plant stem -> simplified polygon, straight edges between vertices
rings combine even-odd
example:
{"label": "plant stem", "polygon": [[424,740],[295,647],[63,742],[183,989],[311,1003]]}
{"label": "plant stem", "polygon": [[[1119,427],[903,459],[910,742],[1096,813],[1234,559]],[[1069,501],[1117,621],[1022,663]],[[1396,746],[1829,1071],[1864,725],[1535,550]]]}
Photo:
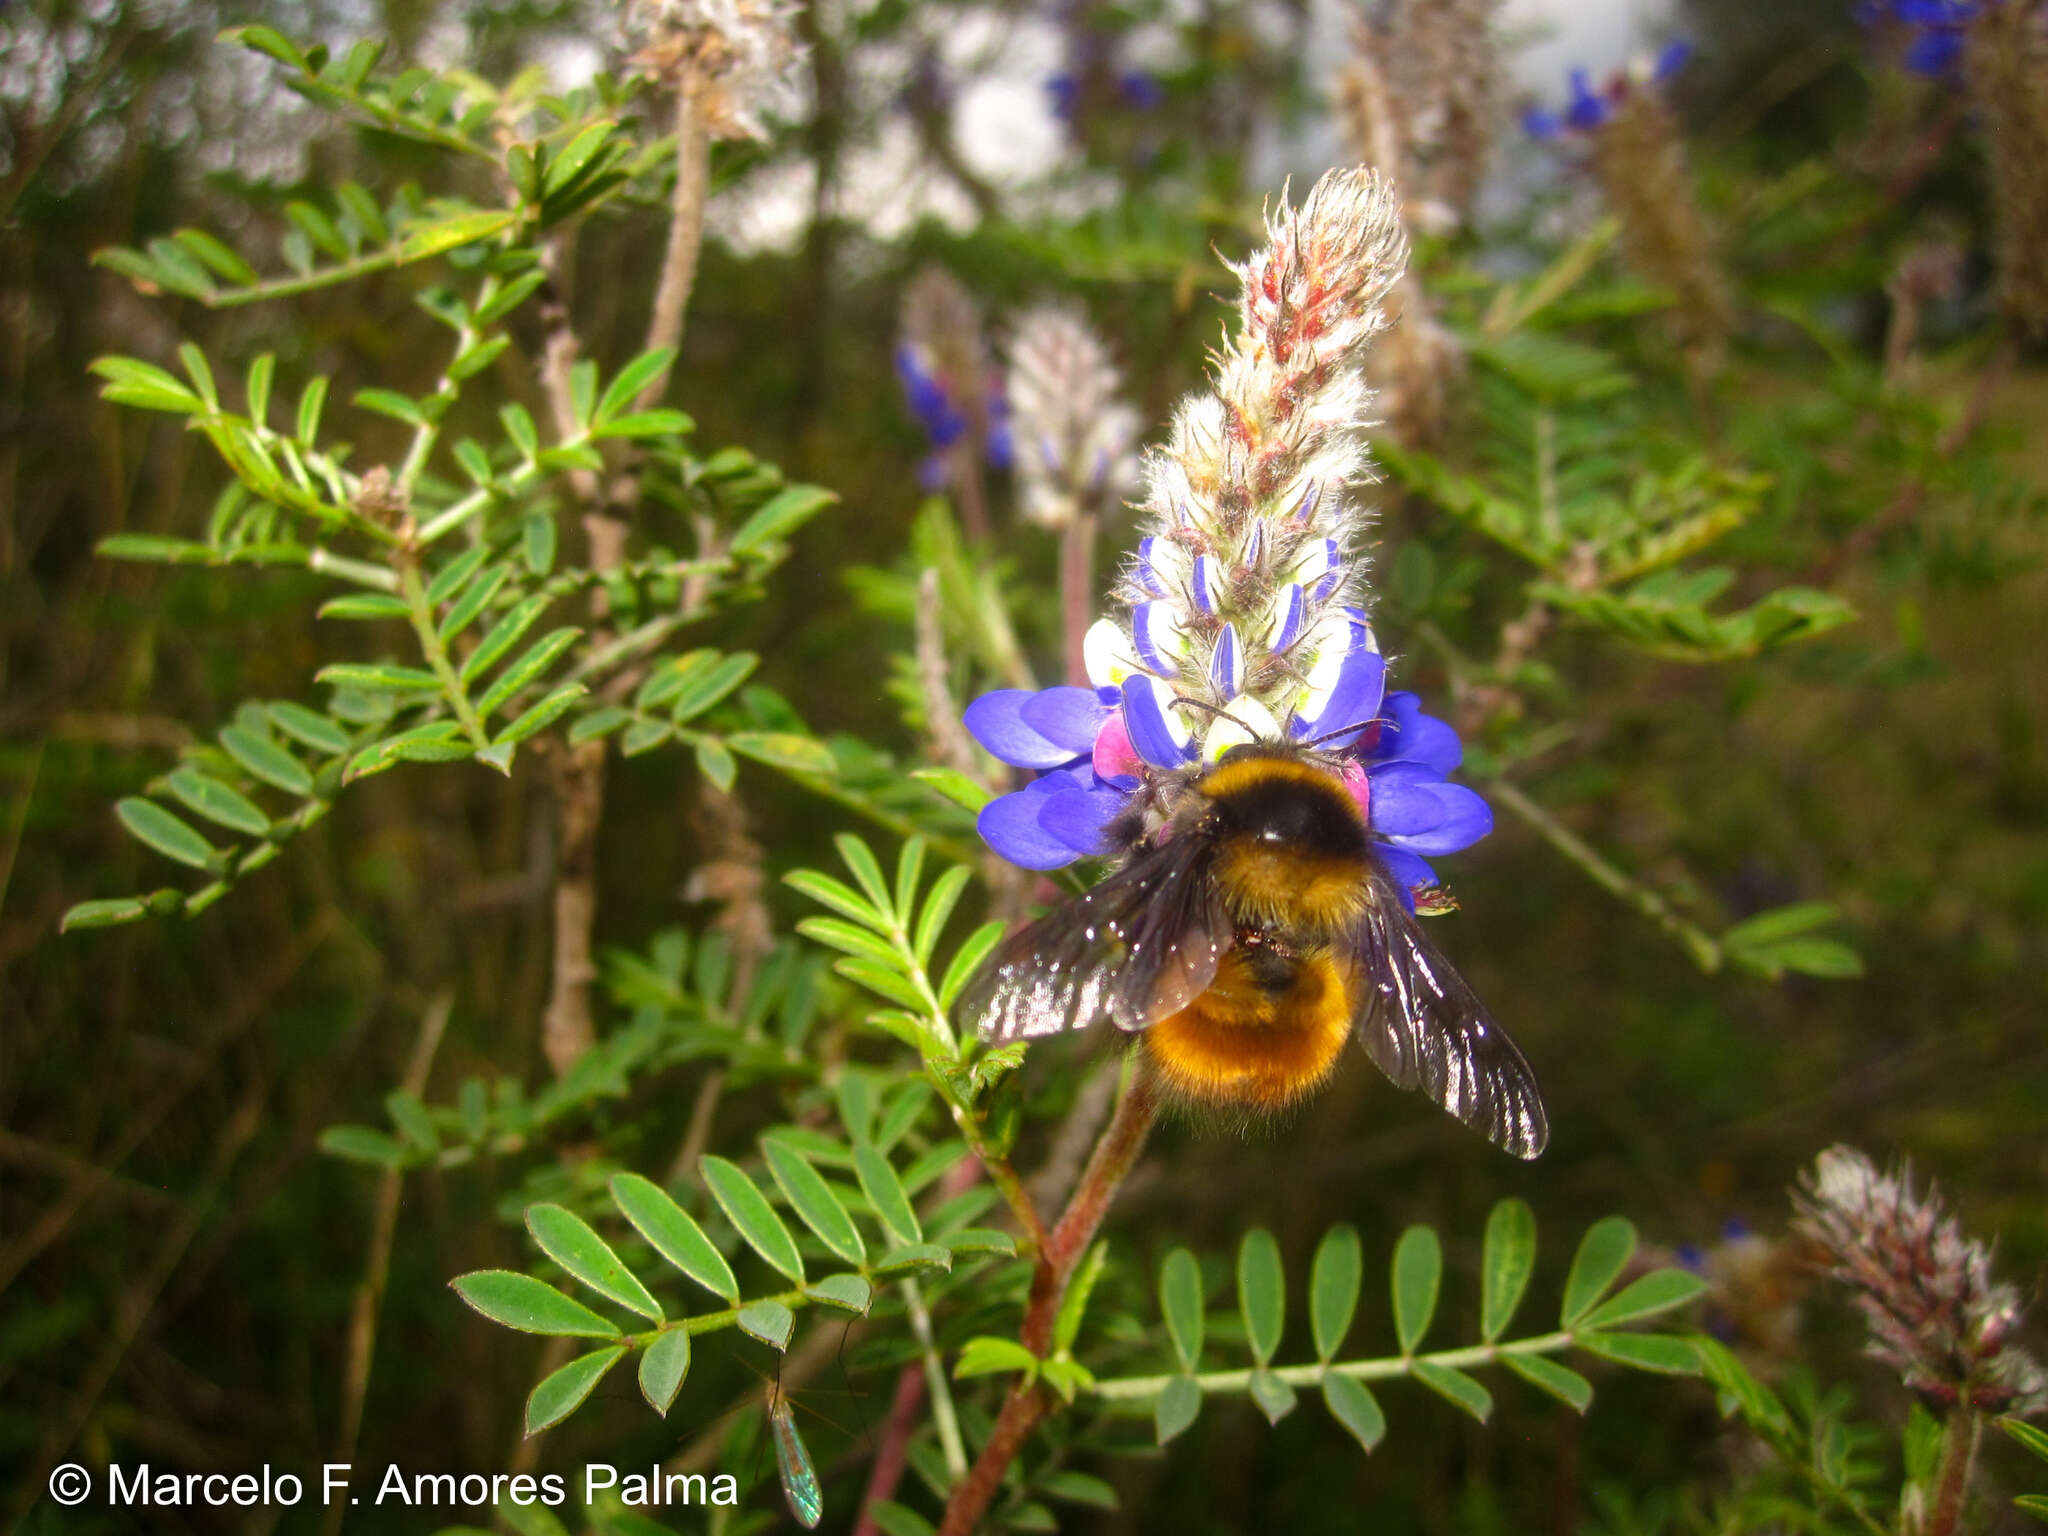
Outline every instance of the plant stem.
{"label": "plant stem", "polygon": [[957,1415],[932,1327],[930,1315],[915,1279],[905,1279],[900,1286],[908,1317],[922,1353],[922,1367],[927,1391],[932,1403],[934,1425],[949,1476],[957,1482],[966,1476],[968,1468]]}
{"label": "plant stem", "polygon": [[1062,532],[1060,575],[1066,679],[1071,686],[1089,686],[1083,644],[1094,610],[1094,553],[1098,519],[1093,510],[1077,510]]}
{"label": "plant stem", "polygon": [[[1118,1187],[1136,1162],[1159,1106],[1158,1084],[1142,1056],[1125,1093],[1095,1149],[1076,1192],[1040,1250],[1019,1341],[1036,1356],[1048,1353],[1060,1305],[1073,1271],[1101,1223]],[[1053,1410],[1055,1400],[1043,1387],[1014,1388],[1005,1402],[991,1436],[949,1501],[936,1536],[968,1536],[1002,1483],[1005,1473],[1038,1423]]]}
{"label": "plant stem", "polygon": [[1485,794],[1508,808],[1605,889],[1651,919],[1683,947],[1703,972],[1714,973],[1725,958],[1719,944],[1701,928],[1679,915],[1659,892],[1629,877],[1509,781],[1497,778],[1484,781]]}
{"label": "plant stem", "polygon": [[1966,1405],[1959,1405],[1950,1412],[1945,1429],[1941,1459],[1931,1511],[1918,1536],[1953,1536],[1967,1507],[1969,1486],[1982,1428],[1982,1416]]}
{"label": "plant stem", "polygon": [[[1512,1342],[1471,1346],[1411,1356],[1393,1356],[1350,1362],[1315,1363],[1266,1369],[1263,1373],[1295,1386],[1313,1386],[1332,1374],[1362,1381],[1395,1379],[1412,1375],[1415,1364],[1422,1363],[1463,1370],[1495,1363],[1506,1357],[1557,1353],[1574,1346],[1576,1334],[1564,1330]],[[1145,1400],[1156,1396],[1179,1377],[1165,1374],[1101,1381],[1081,1389],[1106,1400]],[[1251,1368],[1203,1373],[1192,1376],[1206,1393],[1246,1392],[1255,1374]]]}
{"label": "plant stem", "polygon": [[441,687],[442,692],[471,742],[480,749],[489,745],[489,737],[440,637],[419,571],[416,557],[408,549],[398,563],[401,592],[408,609],[408,616],[424,655]]}
{"label": "plant stem", "polygon": [[[709,187],[710,132],[700,105],[699,86],[695,72],[685,71],[678,85],[675,116],[676,176],[667,249],[643,351],[676,346],[680,339],[702,239],[704,207]],[[666,388],[671,369],[666,368],[649,380],[636,396],[631,410],[642,413],[658,404]]]}

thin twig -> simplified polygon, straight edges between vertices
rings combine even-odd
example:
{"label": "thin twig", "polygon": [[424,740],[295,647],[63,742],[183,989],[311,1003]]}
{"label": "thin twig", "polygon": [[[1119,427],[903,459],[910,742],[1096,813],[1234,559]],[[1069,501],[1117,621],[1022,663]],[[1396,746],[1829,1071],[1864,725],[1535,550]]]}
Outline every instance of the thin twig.
{"label": "thin twig", "polygon": [[[395,1167],[381,1175],[373,1208],[368,1262],[352,1298],[339,1427],[333,1460],[339,1464],[352,1463],[360,1438],[361,1422],[374,1356],[378,1317],[387,1281],[405,1175]],[[453,1009],[454,993],[444,990],[434,997],[423,1014],[403,1083],[404,1091],[416,1097],[422,1095]],[[322,1528],[330,1536],[339,1531],[347,1505],[336,1503],[327,1508]]]}
{"label": "thin twig", "polygon": [[1679,915],[1662,894],[1626,874],[1514,785],[1503,778],[1484,781],[1484,794],[1504,805],[1609,892],[1648,917],[1681,945],[1704,973],[1717,971],[1725,959],[1719,943],[1699,926]]}

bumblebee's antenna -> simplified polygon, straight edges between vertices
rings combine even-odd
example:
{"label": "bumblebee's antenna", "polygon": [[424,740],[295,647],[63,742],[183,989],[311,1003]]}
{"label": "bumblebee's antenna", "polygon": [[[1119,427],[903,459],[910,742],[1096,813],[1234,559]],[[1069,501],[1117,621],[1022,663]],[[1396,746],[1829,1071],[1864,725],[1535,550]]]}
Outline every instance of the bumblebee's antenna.
{"label": "bumblebee's antenna", "polygon": [[1178,696],[1173,701],[1175,707],[1189,707],[1207,712],[1213,716],[1229,720],[1245,732],[1248,737],[1257,738],[1257,733],[1247,724],[1224,708],[1196,699],[1184,696]]}

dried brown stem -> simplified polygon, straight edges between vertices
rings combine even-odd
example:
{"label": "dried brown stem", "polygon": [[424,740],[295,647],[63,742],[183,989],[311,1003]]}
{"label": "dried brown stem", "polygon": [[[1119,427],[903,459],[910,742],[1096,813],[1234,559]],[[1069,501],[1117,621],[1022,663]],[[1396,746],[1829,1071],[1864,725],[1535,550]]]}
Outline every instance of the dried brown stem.
{"label": "dried brown stem", "polygon": [[[378,1316],[387,1281],[405,1175],[394,1167],[380,1177],[372,1216],[369,1258],[352,1300],[339,1429],[333,1460],[340,1464],[352,1463],[359,1440],[362,1417],[374,1356]],[[431,1001],[424,1012],[403,1083],[404,1090],[416,1097],[422,1094],[453,1009],[453,994],[444,990]],[[328,1507],[322,1529],[331,1536],[339,1530],[347,1506],[338,1502]]]}
{"label": "dried brown stem", "polygon": [[[694,74],[686,71],[678,86],[674,124],[676,143],[676,176],[667,249],[643,351],[676,346],[680,340],[703,237],[704,208],[709,188],[710,130],[700,103],[700,88]],[[653,409],[664,394],[671,370],[666,368],[647,383],[634,399],[634,411]]]}
{"label": "dried brown stem", "polygon": [[[557,758],[557,870],[554,895],[554,940],[550,995],[543,1018],[542,1047],[556,1075],[564,1074],[595,1040],[590,991],[596,972],[591,955],[597,908],[597,840],[602,817],[607,755],[600,739],[571,748]],[[647,335],[648,349],[678,345],[703,235],[703,208],[708,187],[710,135],[694,76],[686,74],[678,87],[676,115],[676,181],[667,246]],[[590,569],[613,570],[623,561],[629,526],[622,510],[637,500],[637,480],[630,480],[607,499],[595,471],[573,470],[569,478],[582,506]],[[545,313],[548,332],[541,373],[557,435],[565,440],[577,434],[568,376],[580,348],[563,295],[551,293]],[[669,378],[666,369],[639,392],[634,409],[646,409],[660,399]],[[600,587],[592,596],[593,616],[603,621],[608,609]],[[600,645],[609,635],[602,627],[592,638]]]}

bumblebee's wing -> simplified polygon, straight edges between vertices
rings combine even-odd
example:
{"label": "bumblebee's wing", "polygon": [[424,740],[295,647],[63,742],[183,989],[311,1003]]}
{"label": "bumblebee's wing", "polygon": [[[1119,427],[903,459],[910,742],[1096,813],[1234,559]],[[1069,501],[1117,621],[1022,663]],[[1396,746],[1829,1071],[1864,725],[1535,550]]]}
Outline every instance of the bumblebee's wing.
{"label": "bumblebee's wing", "polygon": [[1423,934],[1390,878],[1375,865],[1371,877],[1374,900],[1352,937],[1359,996],[1354,1016],[1359,1037],[1370,1057],[1397,1087],[1420,1090],[1456,1117],[1517,1157],[1530,1160],[1542,1152],[1548,1140],[1547,1118],[1532,1071],[1523,1055],[1445,958]]}
{"label": "bumblebee's wing", "polygon": [[1128,865],[1002,942],[968,984],[959,1003],[958,1018],[988,1039],[1001,1043],[1084,1027],[1106,1014],[1123,1030],[1140,1030],[1182,1009],[1208,987],[1234,931],[1213,886],[1213,843],[1192,831],[1134,858]]}

